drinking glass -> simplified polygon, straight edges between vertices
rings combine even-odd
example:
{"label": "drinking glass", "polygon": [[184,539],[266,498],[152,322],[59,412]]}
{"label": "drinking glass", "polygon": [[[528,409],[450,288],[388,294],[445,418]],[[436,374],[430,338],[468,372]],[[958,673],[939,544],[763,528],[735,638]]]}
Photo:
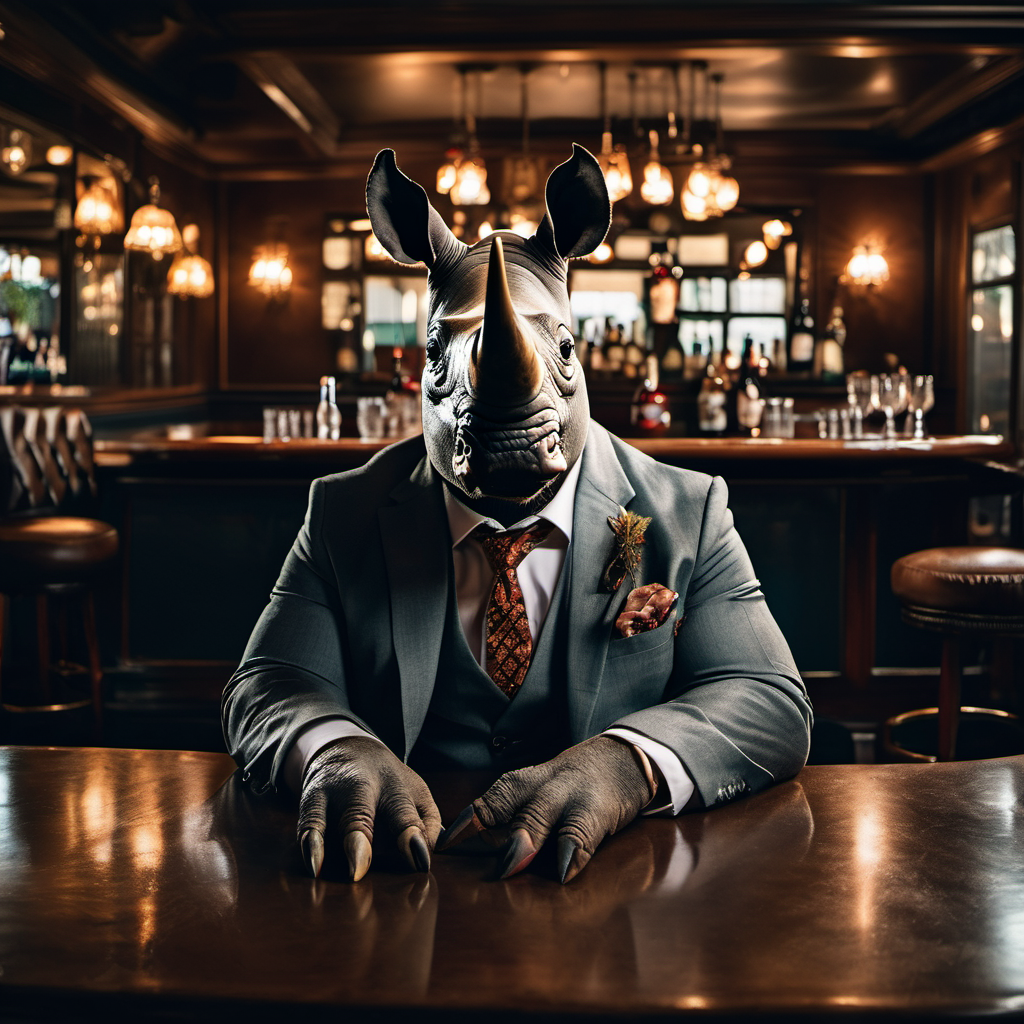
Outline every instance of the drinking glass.
{"label": "drinking glass", "polygon": [[846,378],[847,394],[847,400],[849,407],[849,415],[848,419],[853,437],[862,437],[864,420],[873,410],[872,397],[872,377],[863,371],[848,374]]}
{"label": "drinking glass", "polygon": [[935,404],[933,379],[932,375],[915,375],[910,379],[907,402],[908,412],[907,416],[908,420],[907,432],[910,433],[909,422],[913,418],[913,426],[912,435],[916,440],[926,437],[924,416]]}
{"label": "drinking glass", "polygon": [[907,384],[906,375],[900,374],[885,374],[878,377],[877,391],[872,386],[872,404],[883,411],[886,419],[885,430],[885,439],[897,439],[897,434],[895,423],[896,416],[905,411],[907,400]]}

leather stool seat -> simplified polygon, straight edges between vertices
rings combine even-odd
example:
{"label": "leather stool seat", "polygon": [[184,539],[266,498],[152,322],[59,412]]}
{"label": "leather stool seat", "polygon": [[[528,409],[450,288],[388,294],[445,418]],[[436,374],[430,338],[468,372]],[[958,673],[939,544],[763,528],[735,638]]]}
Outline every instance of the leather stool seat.
{"label": "leather stool seat", "polygon": [[[954,546],[922,550],[900,558],[892,565],[891,582],[893,594],[901,600],[903,620],[907,623],[944,634],[938,713],[938,759],[947,761],[954,756],[960,715],[961,673],[961,642],[968,637],[1015,638],[1024,637],[1024,551],[1004,547]],[[988,715],[1014,718],[1004,713],[972,708],[971,713],[976,718]],[[897,720],[891,719],[886,725],[889,734]]]}
{"label": "leather stool seat", "polygon": [[905,618],[919,625],[944,630],[957,628],[958,619],[963,619],[962,629],[986,632],[986,621],[993,632],[1018,624],[1024,630],[1024,551],[1000,547],[965,547],[934,548],[916,552],[898,559],[891,569],[892,590],[905,606]]}
{"label": "leather stool seat", "polygon": [[118,532],[110,524],[94,519],[69,516],[40,516],[0,521],[0,591],[9,592],[37,588],[40,584],[51,585],[83,582],[97,569],[115,556],[118,548]]}

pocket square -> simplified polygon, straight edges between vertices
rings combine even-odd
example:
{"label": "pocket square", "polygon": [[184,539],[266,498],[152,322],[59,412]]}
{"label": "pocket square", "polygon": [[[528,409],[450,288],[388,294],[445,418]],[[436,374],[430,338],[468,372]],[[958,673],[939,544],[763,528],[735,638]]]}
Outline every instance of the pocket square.
{"label": "pocket square", "polygon": [[625,606],[616,619],[615,627],[621,637],[629,637],[655,629],[665,623],[678,601],[678,593],[659,583],[651,583],[633,589],[628,595]]}

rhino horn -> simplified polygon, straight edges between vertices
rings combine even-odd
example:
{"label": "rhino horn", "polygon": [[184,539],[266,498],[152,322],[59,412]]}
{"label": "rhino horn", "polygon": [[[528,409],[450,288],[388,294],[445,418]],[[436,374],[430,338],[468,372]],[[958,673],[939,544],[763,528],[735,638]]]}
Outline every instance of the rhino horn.
{"label": "rhino horn", "polygon": [[524,331],[514,307],[506,272],[501,238],[495,235],[491,245],[486,286],[483,324],[473,351],[472,379],[477,398],[491,405],[515,406],[525,404],[537,394],[542,380],[542,367],[533,343]]}

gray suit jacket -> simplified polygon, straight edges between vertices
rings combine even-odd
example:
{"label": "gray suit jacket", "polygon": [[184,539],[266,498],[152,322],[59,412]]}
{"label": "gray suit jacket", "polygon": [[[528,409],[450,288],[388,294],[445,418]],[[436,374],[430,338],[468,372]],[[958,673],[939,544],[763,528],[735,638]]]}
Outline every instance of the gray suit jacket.
{"label": "gray suit jacket", "polygon": [[[568,746],[618,724],[638,731],[674,750],[688,770],[704,805],[720,803],[794,775],[806,760],[812,711],[787,644],[768,610],[744,548],[733,526],[724,480],[656,463],[591,421],[575,503],[573,535],[563,571],[569,571],[567,676]],[[306,519],[238,668],[224,691],[222,710],[227,747],[258,790],[279,784],[286,754],[297,732],[313,722],[341,714],[374,733],[401,757],[409,757],[426,715],[436,675],[449,586],[450,541],[441,480],[426,458],[422,437],[386,448],[361,468],[313,481]],[[628,576],[617,594],[604,593],[599,582],[615,548],[607,521],[621,506],[651,518],[636,583],[661,582],[681,594],[677,609],[660,628],[628,638],[618,637],[613,624],[632,585]]]}

